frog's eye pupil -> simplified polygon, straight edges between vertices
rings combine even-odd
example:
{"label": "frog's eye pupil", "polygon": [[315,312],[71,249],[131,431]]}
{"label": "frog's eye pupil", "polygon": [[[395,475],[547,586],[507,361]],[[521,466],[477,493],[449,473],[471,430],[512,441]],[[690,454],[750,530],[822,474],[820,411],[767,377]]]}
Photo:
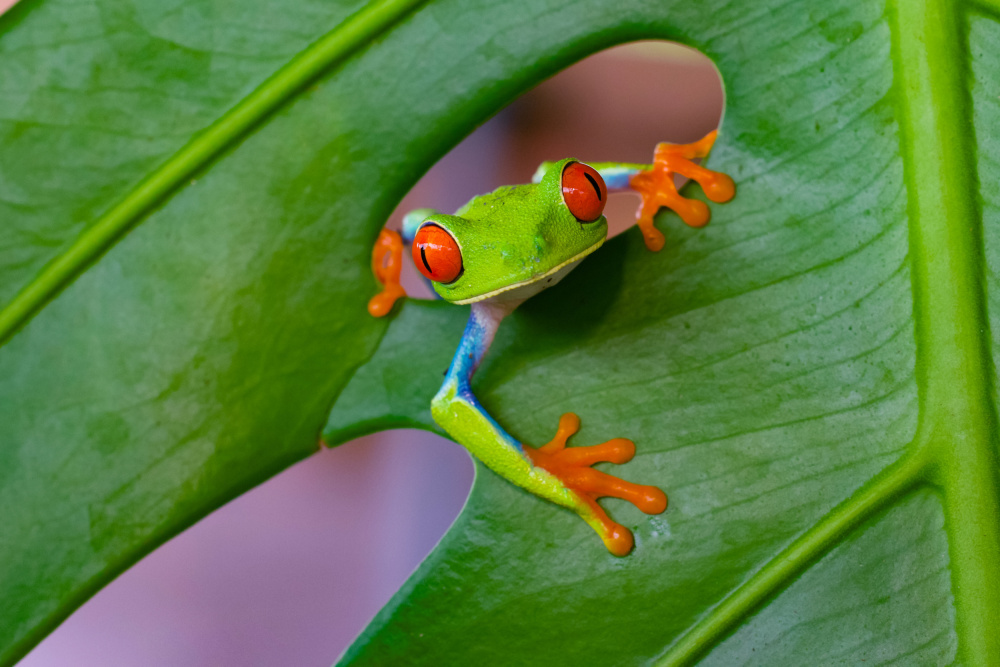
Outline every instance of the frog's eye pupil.
{"label": "frog's eye pupil", "polygon": [[426,255],[426,247],[421,245],[420,250],[420,254],[423,266],[426,267],[426,271],[428,274],[434,272],[428,261]]}
{"label": "frog's eye pupil", "polygon": [[562,194],[564,202],[571,213],[581,222],[592,222],[598,220],[602,215],[606,201],[607,195],[606,185],[598,172],[588,165],[578,162],[570,162],[563,168],[562,179]]}
{"label": "frog's eye pupil", "polygon": [[426,223],[416,233],[412,246],[412,251],[414,262],[420,272],[429,279],[437,283],[446,284],[453,282],[461,275],[463,268],[461,251],[453,236],[447,231],[435,223]]}

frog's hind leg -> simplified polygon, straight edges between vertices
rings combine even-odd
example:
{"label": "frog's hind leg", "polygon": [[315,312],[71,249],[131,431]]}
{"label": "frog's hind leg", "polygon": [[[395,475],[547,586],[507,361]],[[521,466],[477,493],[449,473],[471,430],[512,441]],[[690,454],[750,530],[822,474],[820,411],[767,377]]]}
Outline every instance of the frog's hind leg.
{"label": "frog's hind leg", "polygon": [[579,430],[580,419],[570,412],[561,417],[556,435],[550,442],[537,449],[519,442],[497,423],[477,400],[471,389],[471,379],[490,346],[501,321],[513,308],[482,302],[472,304],[469,322],[441,387],[431,404],[431,415],[439,425],[488,467],[511,482],[541,497],[574,511],[592,527],[613,554],[623,557],[632,549],[633,539],[628,529],[614,522],[596,502],[597,498],[611,496],[625,499],[647,513],[658,513],[666,509],[666,494],[654,487],[633,484],[590,468],[596,462],[625,463],[634,456],[635,448],[631,441],[620,437],[592,447],[566,447],[567,440]]}
{"label": "frog's hind leg", "polygon": [[628,529],[612,520],[596,500],[602,497],[615,497],[628,501],[647,514],[659,514],[667,508],[667,498],[663,491],[656,487],[632,483],[589,467],[598,462],[625,463],[632,459],[635,453],[635,444],[626,438],[615,438],[599,445],[567,448],[568,439],[580,429],[580,419],[573,413],[566,413],[560,419],[556,434],[550,442],[536,449],[525,447],[525,453],[535,466],[543,469],[561,481],[573,496],[572,508],[596,531],[610,552],[618,556],[626,555],[633,548],[633,537]]}
{"label": "frog's hind leg", "polygon": [[696,142],[685,144],[659,143],[656,148],[652,168],[640,172],[630,177],[630,187],[641,195],[642,201],[637,216],[637,223],[643,234],[646,245],[650,250],[657,251],[664,246],[664,235],[654,227],[653,217],[661,207],[667,207],[675,211],[686,224],[695,227],[705,226],[710,218],[710,210],[704,202],[684,197],[678,192],[673,179],[674,174],[680,174],[698,182],[702,187],[708,199],[718,203],[729,201],[735,194],[735,185],[728,175],[704,168],[691,160],[707,156],[718,134],[717,129]]}

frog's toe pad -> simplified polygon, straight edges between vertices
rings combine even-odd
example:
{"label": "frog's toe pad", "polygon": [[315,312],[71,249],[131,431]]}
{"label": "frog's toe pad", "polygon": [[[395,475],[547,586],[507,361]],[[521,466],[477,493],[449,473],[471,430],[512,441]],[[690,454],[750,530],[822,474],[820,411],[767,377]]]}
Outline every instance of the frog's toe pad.
{"label": "frog's toe pad", "polygon": [[700,183],[708,199],[717,203],[724,203],[730,201],[735,195],[735,184],[732,178],[726,174],[719,172],[710,172],[716,177],[710,180],[704,179]]}

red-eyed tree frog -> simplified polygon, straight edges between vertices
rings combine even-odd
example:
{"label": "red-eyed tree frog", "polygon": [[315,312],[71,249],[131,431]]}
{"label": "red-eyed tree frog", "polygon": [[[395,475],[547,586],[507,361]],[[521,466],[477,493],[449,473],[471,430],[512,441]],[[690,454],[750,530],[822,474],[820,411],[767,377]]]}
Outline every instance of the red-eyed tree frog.
{"label": "red-eyed tree frog", "polygon": [[608,193],[635,190],[643,198],[636,218],[649,250],[659,251],[665,238],[653,225],[653,215],[663,206],[674,209],[686,224],[697,227],[707,224],[711,213],[704,202],[681,197],[674,185],[675,172],[698,182],[711,202],[727,202],[736,194],[731,177],[699,166],[691,160],[706,157],[717,135],[714,131],[696,143],[682,145],[662,143],[656,147],[653,164],[595,163],[589,165],[571,158],[540,165],[531,184],[502,187],[489,194],[475,197],[452,216],[422,208],[405,216],[401,233],[383,229],[372,252],[372,269],[384,289],[369,302],[369,312],[376,317],[388,315],[397,299],[406,295],[399,282],[404,242],[411,244],[413,261],[441,298],[452,303],[471,306],[470,318],[441,388],[431,401],[432,418],[451,436],[496,473],[537,495],[574,511],[597,532],[612,555],[625,556],[634,547],[631,531],[610,519],[595,499],[608,496],[625,499],[649,515],[665,511],[668,497],[659,488],[631,483],[590,467],[597,462],[625,463],[635,455],[633,442],[621,437],[595,446],[566,447],[567,441],[579,428],[580,420],[573,412],[562,415],[554,439],[538,448],[517,441],[487,413],[471,391],[471,378],[487,351],[502,320],[526,299],[555,284],[606,241],[608,226],[603,213]]}

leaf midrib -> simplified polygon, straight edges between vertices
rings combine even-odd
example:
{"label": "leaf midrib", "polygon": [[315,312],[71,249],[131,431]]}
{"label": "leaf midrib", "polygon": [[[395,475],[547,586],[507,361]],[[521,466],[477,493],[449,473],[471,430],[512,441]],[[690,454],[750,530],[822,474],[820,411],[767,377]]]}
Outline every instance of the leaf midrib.
{"label": "leaf midrib", "polygon": [[48,263],[0,312],[0,347],[5,344],[48,303],[118,241],[153,208],[229,147],[252,131],[259,123],[333,65],[344,60],[394,24],[425,0],[374,0],[300,52],[256,89],[147,176],[116,204],[82,232],[67,250]]}
{"label": "leaf midrib", "polygon": [[984,263],[972,110],[967,82],[971,80],[967,39],[967,6],[943,0],[898,0],[894,9],[894,61],[900,72],[899,94],[904,165],[908,193],[920,416],[915,444],[930,449],[935,465],[930,481],[940,488],[945,511],[960,660],[971,664],[1000,664],[1000,637],[995,630],[1000,611],[1000,487],[997,477],[996,414],[983,267]]}
{"label": "leaf midrib", "polygon": [[973,664],[1000,664],[1000,636],[994,632],[1000,618],[1000,469],[995,436],[997,423],[985,289],[983,253],[971,105],[965,82],[969,81],[966,16],[967,6],[946,0],[897,0],[888,7],[895,74],[894,93],[900,120],[902,157],[907,188],[909,244],[914,311],[919,418],[917,434],[900,459],[827,514],[732,593],[668,649],[656,665],[690,665],[726,637],[737,625],[833,548],[853,529],[921,484],[935,485],[943,498],[958,635],[958,661]]}

